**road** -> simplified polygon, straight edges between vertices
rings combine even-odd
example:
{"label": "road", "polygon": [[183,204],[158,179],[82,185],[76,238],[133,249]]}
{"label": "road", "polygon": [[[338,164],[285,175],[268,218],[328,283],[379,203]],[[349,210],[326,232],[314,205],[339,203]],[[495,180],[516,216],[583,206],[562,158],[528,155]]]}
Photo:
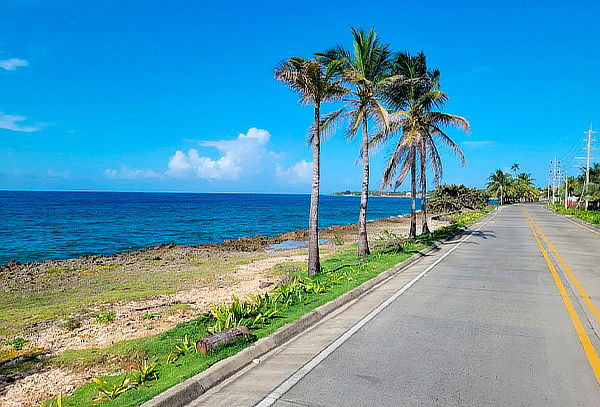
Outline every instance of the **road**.
{"label": "road", "polygon": [[600,406],[600,312],[600,234],[548,211],[542,205],[512,205],[502,207],[470,230],[467,235],[445,243],[439,251],[428,256],[320,323],[198,399],[189,406],[259,406],[263,407],[334,406]]}

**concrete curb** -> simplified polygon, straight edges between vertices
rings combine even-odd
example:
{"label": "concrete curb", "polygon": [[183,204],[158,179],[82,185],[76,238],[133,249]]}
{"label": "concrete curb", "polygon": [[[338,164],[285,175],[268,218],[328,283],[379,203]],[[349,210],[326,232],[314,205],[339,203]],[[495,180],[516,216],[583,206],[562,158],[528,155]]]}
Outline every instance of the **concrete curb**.
{"label": "concrete curb", "polygon": [[[420,259],[441,247],[440,243],[436,242],[431,246],[413,255],[404,261],[389,269],[329,302],[320,306],[309,312],[296,321],[283,326],[270,335],[260,339],[252,345],[236,354],[216,363],[204,371],[174,386],[145,403],[140,407],[184,407],[198,398],[207,391],[247,366],[254,360],[273,350],[314,325],[328,315],[350,302],[358,298],[415,263]],[[495,210],[480,218],[475,224],[487,218]],[[454,235],[446,241],[458,235]]]}

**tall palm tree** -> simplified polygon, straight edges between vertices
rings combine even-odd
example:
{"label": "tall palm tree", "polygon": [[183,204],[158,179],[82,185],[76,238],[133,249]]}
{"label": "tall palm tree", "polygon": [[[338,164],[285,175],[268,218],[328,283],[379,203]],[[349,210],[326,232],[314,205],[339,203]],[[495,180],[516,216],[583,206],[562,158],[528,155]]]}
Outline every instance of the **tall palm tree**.
{"label": "tall palm tree", "polygon": [[318,54],[317,59],[326,64],[338,61],[342,61],[345,81],[349,88],[349,92],[342,107],[328,115],[324,119],[323,124],[326,129],[337,120],[347,120],[347,135],[349,139],[354,138],[358,132],[362,130],[361,149],[360,153],[363,167],[361,196],[358,225],[358,256],[364,256],[370,253],[368,244],[367,227],[367,211],[369,187],[369,143],[370,139],[369,124],[374,121],[378,124],[380,129],[387,131],[389,116],[388,112],[381,102],[384,90],[393,79],[390,74],[390,53],[388,45],[382,43],[372,27],[368,32],[351,28],[353,39],[352,52],[340,46]]}
{"label": "tall palm tree", "polygon": [[276,80],[283,82],[286,86],[300,94],[299,102],[303,104],[312,104],[314,108],[314,116],[313,123],[309,132],[309,142],[313,148],[313,172],[309,221],[309,250],[308,275],[314,275],[320,271],[318,227],[318,213],[320,178],[320,166],[321,116],[320,108],[322,103],[338,100],[348,91],[341,85],[341,63],[334,61],[326,66],[316,61],[293,56],[279,65],[275,70],[275,76]]}
{"label": "tall palm tree", "polygon": [[508,194],[512,185],[512,178],[510,174],[506,173],[499,169],[493,173],[489,176],[488,181],[487,187],[488,191],[496,196],[499,200],[500,205],[504,205],[504,199]]}
{"label": "tall palm tree", "polygon": [[513,163],[511,167],[511,169],[515,175],[516,177],[517,172],[520,168],[520,165],[517,163]]}
{"label": "tall palm tree", "polygon": [[459,147],[444,131],[446,127],[454,126],[468,133],[471,127],[465,118],[439,111],[448,97],[439,87],[439,70],[427,70],[426,58],[423,52],[413,56],[407,53],[401,53],[396,56],[391,74],[398,78],[389,88],[387,94],[388,101],[395,112],[390,115],[389,133],[380,132],[373,140],[373,144],[382,142],[401,130],[402,134],[386,166],[382,180],[382,188],[393,185],[398,188],[410,171],[411,177],[411,225],[408,237],[416,237],[417,164],[419,167],[419,183],[421,192],[422,218],[422,233],[429,233],[427,218],[427,184],[426,175],[428,162],[433,172],[435,185],[441,179],[443,168],[436,142],[440,142],[446,146],[460,158],[462,165],[466,164],[465,158]]}
{"label": "tall palm tree", "polygon": [[533,182],[536,179],[532,178],[532,177],[530,173],[521,173],[517,176],[517,180],[525,184],[525,185],[532,186],[534,185]]}

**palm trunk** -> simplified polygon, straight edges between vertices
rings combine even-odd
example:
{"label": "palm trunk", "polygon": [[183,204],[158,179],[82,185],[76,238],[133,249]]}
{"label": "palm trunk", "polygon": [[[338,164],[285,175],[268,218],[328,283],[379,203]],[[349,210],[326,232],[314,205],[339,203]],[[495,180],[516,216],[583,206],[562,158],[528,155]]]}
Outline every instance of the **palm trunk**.
{"label": "palm trunk", "polygon": [[427,191],[426,172],[426,165],[425,160],[423,157],[421,160],[421,201],[422,223],[422,234],[426,234],[430,233],[428,225],[427,214],[428,216],[427,209],[427,204],[426,195]]}
{"label": "palm trunk", "polygon": [[315,133],[313,139],[313,173],[310,208],[309,223],[309,247],[308,270],[308,275],[312,276],[320,271],[319,247],[318,224],[318,211],[319,197],[320,175],[320,105],[315,103],[314,114],[314,123]]}
{"label": "palm trunk", "polygon": [[409,234],[409,238],[416,238],[416,221],[417,223],[416,214],[416,195],[417,191],[416,182],[416,156],[415,147],[410,147],[412,148],[411,167],[411,221]]}
{"label": "palm trunk", "polygon": [[367,255],[370,253],[368,245],[367,226],[367,218],[366,220],[369,186],[369,170],[368,131],[366,118],[363,122],[362,149],[363,159],[363,175],[361,196],[358,226],[358,256],[362,257]]}

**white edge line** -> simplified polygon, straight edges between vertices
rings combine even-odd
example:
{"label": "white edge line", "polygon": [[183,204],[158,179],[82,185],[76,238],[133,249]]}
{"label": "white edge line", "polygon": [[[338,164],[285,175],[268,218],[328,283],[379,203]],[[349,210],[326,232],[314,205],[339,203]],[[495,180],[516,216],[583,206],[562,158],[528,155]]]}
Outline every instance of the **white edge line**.
{"label": "white edge line", "polygon": [[474,232],[478,231],[490,222],[494,218],[490,218],[467,236],[447,252],[401,288],[385,301],[355,324],[347,331],[312,359],[264,398],[264,399],[254,406],[257,407],[267,407],[271,406],[304,377],[359,330],[388,306],[438,264],[459,247],[472,236]]}

